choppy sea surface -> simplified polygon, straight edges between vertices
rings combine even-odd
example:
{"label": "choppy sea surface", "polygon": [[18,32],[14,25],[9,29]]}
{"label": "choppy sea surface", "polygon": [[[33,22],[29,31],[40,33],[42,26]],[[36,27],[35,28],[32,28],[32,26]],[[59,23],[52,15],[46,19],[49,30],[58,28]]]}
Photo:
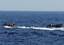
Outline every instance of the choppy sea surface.
{"label": "choppy sea surface", "polygon": [[[10,29],[0,28],[0,45],[64,45],[64,31],[58,30],[53,31],[47,30],[48,31],[43,30],[31,29],[18,29],[20,28],[16,29]],[[53,25],[53,23],[58,24],[60,24],[58,23],[64,24],[64,12],[45,12],[39,11],[41,12],[37,11],[0,11],[0,26],[4,25],[3,24],[8,22],[9,23],[15,23],[17,25],[24,26],[28,26],[28,27],[32,26],[39,27],[46,27],[47,25],[52,23]]]}

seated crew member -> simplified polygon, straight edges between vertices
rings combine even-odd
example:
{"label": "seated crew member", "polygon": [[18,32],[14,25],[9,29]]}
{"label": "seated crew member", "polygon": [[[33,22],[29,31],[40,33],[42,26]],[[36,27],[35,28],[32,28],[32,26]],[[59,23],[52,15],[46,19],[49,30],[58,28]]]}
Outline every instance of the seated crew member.
{"label": "seated crew member", "polygon": [[14,24],[9,24],[6,23],[2,25],[5,26],[9,26],[14,27],[16,25]]}
{"label": "seated crew member", "polygon": [[57,28],[62,27],[64,26],[64,24],[50,24],[48,25],[47,26],[47,27],[52,28],[53,27]]}

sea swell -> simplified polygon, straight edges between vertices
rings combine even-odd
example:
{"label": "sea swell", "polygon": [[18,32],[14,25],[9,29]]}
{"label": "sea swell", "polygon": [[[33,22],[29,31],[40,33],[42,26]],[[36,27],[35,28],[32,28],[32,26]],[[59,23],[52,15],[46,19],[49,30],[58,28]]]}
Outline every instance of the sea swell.
{"label": "sea swell", "polygon": [[46,27],[47,25],[52,23],[53,24],[59,24],[59,23],[63,24],[64,22],[64,12],[27,12],[29,11],[25,12],[19,11],[20,12],[16,11],[14,12],[12,11],[0,11],[0,26],[3,26],[1,25],[7,22],[10,23],[16,23],[14,24],[21,26],[25,26],[31,28],[29,29],[25,29],[26,28],[24,27],[24,29],[21,28],[15,29],[10,29],[0,28],[0,45],[63,45],[64,43],[63,44],[64,40],[64,31],[58,30],[54,30],[52,31],[48,30],[44,31],[46,30],[42,30],[38,29],[39,30],[35,29],[32,29],[33,27],[30,26],[39,27]]}

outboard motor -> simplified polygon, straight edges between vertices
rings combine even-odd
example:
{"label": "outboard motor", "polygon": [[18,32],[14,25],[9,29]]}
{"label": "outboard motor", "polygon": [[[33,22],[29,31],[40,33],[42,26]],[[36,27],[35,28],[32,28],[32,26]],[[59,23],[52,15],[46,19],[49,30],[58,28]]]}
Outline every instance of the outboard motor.
{"label": "outboard motor", "polygon": [[50,24],[46,26],[49,28],[59,28],[64,26],[64,24]]}

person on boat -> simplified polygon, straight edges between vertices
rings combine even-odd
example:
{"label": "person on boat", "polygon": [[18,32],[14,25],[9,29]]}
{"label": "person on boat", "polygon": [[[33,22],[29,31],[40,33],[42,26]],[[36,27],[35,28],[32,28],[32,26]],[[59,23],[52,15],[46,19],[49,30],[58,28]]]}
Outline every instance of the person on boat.
{"label": "person on boat", "polygon": [[4,23],[2,26],[3,28],[10,29],[16,28],[16,25],[13,23]]}
{"label": "person on boat", "polygon": [[4,24],[3,25],[3,26],[7,26],[14,27],[16,25],[14,23],[10,24],[12,23],[6,23]]}
{"label": "person on boat", "polygon": [[49,28],[53,28],[51,27],[57,28],[64,27],[64,24],[50,24],[46,26]]}

